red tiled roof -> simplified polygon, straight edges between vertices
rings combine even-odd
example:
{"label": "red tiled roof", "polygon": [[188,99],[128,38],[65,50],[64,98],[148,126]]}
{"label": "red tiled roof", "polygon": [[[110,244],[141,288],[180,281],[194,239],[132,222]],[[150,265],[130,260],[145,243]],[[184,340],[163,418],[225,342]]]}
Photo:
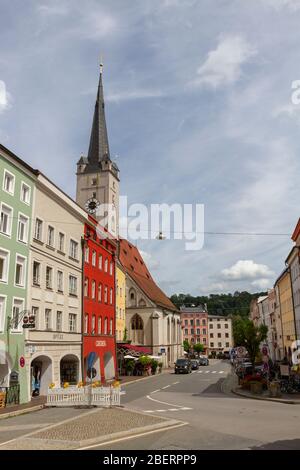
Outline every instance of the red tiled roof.
{"label": "red tiled roof", "polygon": [[300,217],[298,221],[298,222],[295,228],[291,238],[292,238],[292,239],[295,243],[300,234]]}
{"label": "red tiled roof", "polygon": [[119,258],[121,263],[125,270],[141,289],[147,296],[151,300],[159,306],[175,311],[177,310],[175,306],[165,294],[157,285],[153,279],[138,249],[125,239],[120,239],[120,247]]}

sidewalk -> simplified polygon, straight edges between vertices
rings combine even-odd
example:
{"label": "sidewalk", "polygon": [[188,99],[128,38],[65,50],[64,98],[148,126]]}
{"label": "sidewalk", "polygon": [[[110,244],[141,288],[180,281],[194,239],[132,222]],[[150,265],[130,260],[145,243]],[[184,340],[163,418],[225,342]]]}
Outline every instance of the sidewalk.
{"label": "sidewalk", "polygon": [[20,437],[6,442],[0,445],[0,450],[69,450],[81,449],[100,446],[106,443],[126,438],[154,432],[159,431],[166,430],[185,425],[182,421],[155,416],[127,409],[118,408],[106,409],[93,410],[86,413],[82,416],[68,419],[58,424],[48,426],[41,430],[31,432]]}
{"label": "sidewalk", "polygon": [[269,394],[268,390],[264,391],[261,395],[256,395],[252,394],[249,390],[244,390],[239,387],[232,388],[232,392],[237,395],[242,397],[247,398],[259,400],[276,402],[288,404],[296,404],[300,405],[300,394],[282,394],[282,396],[277,398],[275,397],[270,397]]}
{"label": "sidewalk", "polygon": [[46,403],[46,399],[47,398],[44,396],[34,398],[29,402],[24,404],[14,405],[8,405],[7,407],[3,408],[0,409],[0,420],[3,419],[10,417],[16,416],[38,410],[44,408],[44,404]]}

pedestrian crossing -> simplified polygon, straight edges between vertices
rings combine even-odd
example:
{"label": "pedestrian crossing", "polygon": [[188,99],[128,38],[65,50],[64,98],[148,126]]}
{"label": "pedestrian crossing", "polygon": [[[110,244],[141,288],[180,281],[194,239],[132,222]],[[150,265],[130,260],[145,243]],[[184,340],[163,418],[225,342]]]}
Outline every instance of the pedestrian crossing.
{"label": "pedestrian crossing", "polygon": [[200,370],[196,372],[199,374],[222,374],[226,372],[227,371],[219,370],[221,371],[211,370]]}

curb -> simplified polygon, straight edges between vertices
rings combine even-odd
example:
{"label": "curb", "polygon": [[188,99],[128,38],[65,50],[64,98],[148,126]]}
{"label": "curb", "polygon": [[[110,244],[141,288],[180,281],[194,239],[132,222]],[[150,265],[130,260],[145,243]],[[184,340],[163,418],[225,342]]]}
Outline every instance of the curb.
{"label": "curb", "polygon": [[249,396],[241,392],[236,390],[237,389],[232,389],[231,392],[241,397],[251,399],[263,401],[277,402],[278,403],[289,404],[300,405],[300,401],[290,400],[283,399],[277,398],[264,397],[256,396]]}
{"label": "curb", "polygon": [[1,414],[0,415],[0,420],[25,414],[43,409],[46,407],[42,404],[43,405],[36,405],[32,407],[26,408],[20,410],[16,410],[14,411]]}

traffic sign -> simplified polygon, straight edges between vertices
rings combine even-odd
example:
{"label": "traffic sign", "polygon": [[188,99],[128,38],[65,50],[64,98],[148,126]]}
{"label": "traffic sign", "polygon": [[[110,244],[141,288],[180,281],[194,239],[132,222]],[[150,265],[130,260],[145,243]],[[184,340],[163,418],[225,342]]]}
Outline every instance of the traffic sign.
{"label": "traffic sign", "polygon": [[22,355],[19,360],[20,366],[23,368],[25,365],[25,359]]}

